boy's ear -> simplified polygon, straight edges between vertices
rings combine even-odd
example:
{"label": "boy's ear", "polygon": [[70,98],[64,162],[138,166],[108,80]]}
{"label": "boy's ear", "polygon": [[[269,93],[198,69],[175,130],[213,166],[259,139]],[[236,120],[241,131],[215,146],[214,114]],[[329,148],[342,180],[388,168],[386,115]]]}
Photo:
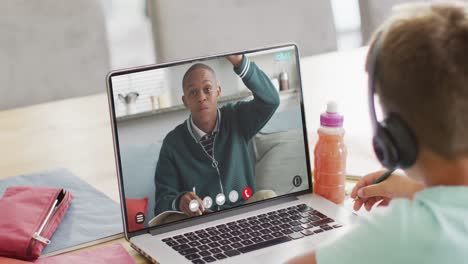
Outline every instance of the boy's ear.
{"label": "boy's ear", "polygon": [[221,93],[221,86],[218,85],[217,92],[216,90],[217,96],[218,97],[220,97]]}
{"label": "boy's ear", "polygon": [[182,95],[182,100],[185,107],[188,108],[184,95]]}

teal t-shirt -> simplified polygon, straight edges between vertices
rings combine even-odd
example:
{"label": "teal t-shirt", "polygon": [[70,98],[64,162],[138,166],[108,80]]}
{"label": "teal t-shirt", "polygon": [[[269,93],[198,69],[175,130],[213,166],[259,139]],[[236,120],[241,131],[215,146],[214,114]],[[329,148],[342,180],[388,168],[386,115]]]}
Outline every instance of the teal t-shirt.
{"label": "teal t-shirt", "polygon": [[434,263],[468,263],[468,187],[452,187],[440,186],[428,188],[416,194],[413,200],[396,199],[386,208],[377,208],[375,213],[364,217],[360,217],[359,221],[336,239],[319,246],[316,250],[317,264],[338,263],[355,264],[376,263],[382,264],[423,263],[427,264]]}

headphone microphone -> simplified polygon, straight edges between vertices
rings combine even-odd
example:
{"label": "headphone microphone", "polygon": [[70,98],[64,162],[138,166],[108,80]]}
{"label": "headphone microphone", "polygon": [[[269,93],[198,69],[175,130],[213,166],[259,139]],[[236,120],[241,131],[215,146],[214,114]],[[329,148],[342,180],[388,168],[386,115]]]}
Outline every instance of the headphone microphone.
{"label": "headphone microphone", "polygon": [[380,32],[371,48],[367,62],[368,82],[368,96],[369,110],[373,131],[373,146],[375,154],[382,165],[388,169],[395,169],[400,168],[404,169],[412,166],[416,161],[418,153],[418,147],[416,139],[410,128],[407,124],[397,113],[391,112],[381,122],[377,120],[374,98],[376,94],[376,82],[378,78],[378,66],[377,64],[378,56],[383,44],[383,32]]}

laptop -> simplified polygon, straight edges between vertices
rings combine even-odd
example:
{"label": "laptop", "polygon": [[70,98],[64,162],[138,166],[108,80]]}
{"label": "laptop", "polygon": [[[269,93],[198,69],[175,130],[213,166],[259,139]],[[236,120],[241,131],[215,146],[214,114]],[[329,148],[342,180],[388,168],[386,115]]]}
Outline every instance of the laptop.
{"label": "laptop", "polygon": [[307,135],[316,131],[320,124],[307,124],[303,99],[298,47],[294,44],[279,45],[226,53],[160,64],[113,71],[107,75],[108,94],[125,236],[131,246],[152,262],[167,263],[225,263],[282,262],[303,253],[340,234],[356,218],[353,213],[313,193],[312,182],[311,150]]}

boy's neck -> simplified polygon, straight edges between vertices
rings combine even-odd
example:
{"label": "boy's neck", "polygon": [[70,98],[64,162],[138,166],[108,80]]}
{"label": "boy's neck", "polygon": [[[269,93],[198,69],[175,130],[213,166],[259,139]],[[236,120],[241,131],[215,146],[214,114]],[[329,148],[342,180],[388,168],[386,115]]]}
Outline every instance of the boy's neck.
{"label": "boy's neck", "polygon": [[204,132],[208,134],[211,134],[213,131],[215,129],[218,117],[218,111],[216,110],[213,117],[209,120],[205,122],[193,119],[193,121],[198,128]]}
{"label": "boy's neck", "polygon": [[427,187],[444,185],[445,186],[468,186],[468,157],[459,158],[456,160],[447,160],[438,155],[428,151],[422,151],[421,156],[418,162],[414,167],[414,170],[410,170],[419,178],[422,179]]}

